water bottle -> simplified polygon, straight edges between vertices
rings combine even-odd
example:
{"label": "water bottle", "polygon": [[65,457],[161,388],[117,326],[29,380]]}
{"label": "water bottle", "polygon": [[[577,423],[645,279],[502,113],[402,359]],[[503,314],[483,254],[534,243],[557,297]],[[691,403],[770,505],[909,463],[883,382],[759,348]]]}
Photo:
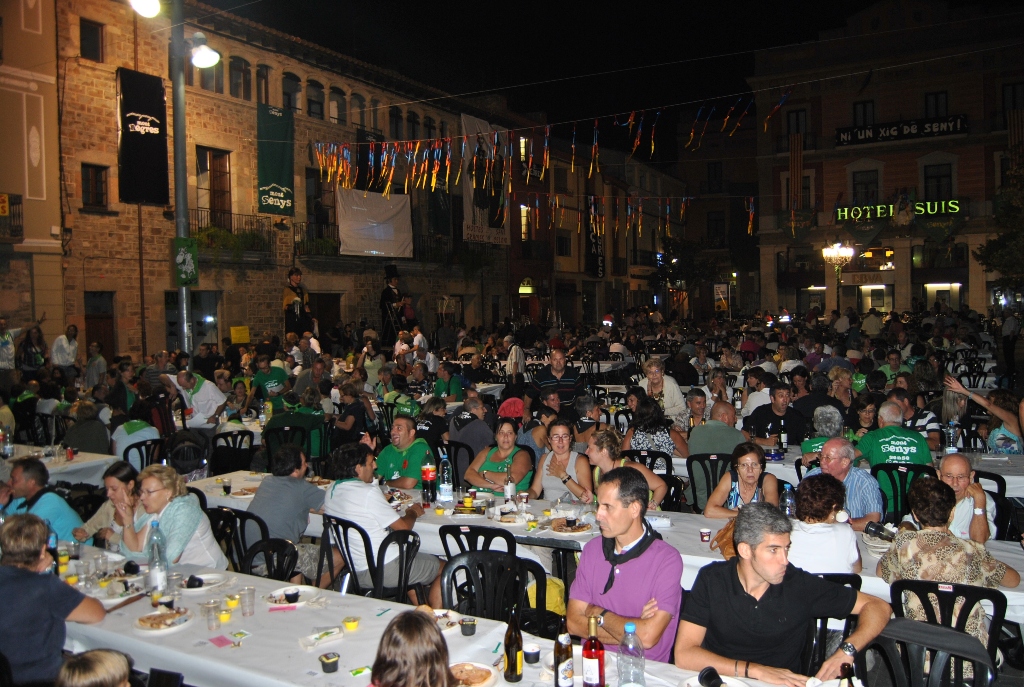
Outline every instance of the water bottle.
{"label": "water bottle", "polygon": [[958,453],[958,450],[956,444],[958,424],[955,419],[951,419],[948,423],[948,427],[945,432],[945,439],[944,454]]}
{"label": "water bottle", "polygon": [[264,411],[261,409],[257,419],[261,429],[263,429],[267,422],[267,417]]}
{"label": "water bottle", "polygon": [[148,578],[151,591],[163,592],[166,590],[168,565],[166,554],[166,541],[157,521],[153,520],[150,526],[145,548],[148,552],[149,569]]}
{"label": "water bottle", "polygon": [[9,428],[6,428],[3,441],[2,450],[4,458],[10,460],[14,455],[14,444],[13,435]]}
{"label": "water bottle", "polygon": [[789,518],[795,518],[796,516],[795,495],[794,495],[790,484],[786,484],[782,495],[780,496],[779,505],[780,510]]}
{"label": "water bottle", "polygon": [[619,687],[645,687],[645,658],[643,645],[637,636],[635,623],[627,622],[624,628],[625,632],[619,644],[619,650],[617,664],[617,669],[619,681]]}
{"label": "water bottle", "polygon": [[453,473],[451,464],[445,454],[443,453],[439,468],[439,480],[437,501],[447,503],[453,501]]}

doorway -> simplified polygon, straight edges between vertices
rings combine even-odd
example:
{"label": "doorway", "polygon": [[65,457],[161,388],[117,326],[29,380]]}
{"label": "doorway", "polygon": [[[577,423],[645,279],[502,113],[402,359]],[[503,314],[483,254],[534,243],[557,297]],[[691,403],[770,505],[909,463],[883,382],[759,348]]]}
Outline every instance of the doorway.
{"label": "doorway", "polygon": [[87,343],[98,342],[102,347],[101,352],[108,364],[117,353],[113,303],[114,293],[109,291],[97,292],[88,292],[84,293],[85,329],[82,337]]}
{"label": "doorway", "polygon": [[309,306],[314,318],[318,320],[319,336],[323,337],[333,326],[341,320],[341,293],[324,293],[309,293]]}

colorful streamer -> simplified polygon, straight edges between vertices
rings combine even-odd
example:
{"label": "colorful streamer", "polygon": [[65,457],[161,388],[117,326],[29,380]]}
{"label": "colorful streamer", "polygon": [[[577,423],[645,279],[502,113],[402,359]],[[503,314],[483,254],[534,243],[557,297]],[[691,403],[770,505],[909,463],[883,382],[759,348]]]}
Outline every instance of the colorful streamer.
{"label": "colorful streamer", "polygon": [[684,149],[687,149],[692,144],[695,134],[695,129],[697,125],[700,120],[704,110],[704,105],[702,104],[698,111],[697,115],[691,127],[691,129],[687,143],[684,145]]}
{"label": "colorful streamer", "polygon": [[724,132],[728,124],[728,122],[732,114],[735,109],[740,103],[742,99],[742,96],[740,96],[732,107],[730,107],[725,116],[720,132]]}
{"label": "colorful streamer", "polygon": [[768,124],[769,120],[778,112],[785,103],[792,92],[792,89],[788,89],[783,95],[779,101],[767,115],[764,121],[764,131],[767,132]]}
{"label": "colorful streamer", "polygon": [[743,112],[737,120],[735,125],[728,136],[732,137],[740,127],[742,121],[748,113],[753,105],[754,101],[752,96]]}

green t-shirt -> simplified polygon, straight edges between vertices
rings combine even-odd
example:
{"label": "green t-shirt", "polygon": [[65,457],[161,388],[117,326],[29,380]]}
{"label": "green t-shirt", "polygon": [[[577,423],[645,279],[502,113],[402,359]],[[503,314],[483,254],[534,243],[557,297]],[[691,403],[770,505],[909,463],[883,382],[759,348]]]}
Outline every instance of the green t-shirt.
{"label": "green t-shirt", "polygon": [[460,378],[453,375],[448,382],[438,378],[435,383],[434,391],[434,395],[438,397],[446,397],[454,394],[456,402],[461,402],[465,399]]}
{"label": "green t-shirt", "polygon": [[889,365],[885,364],[879,369],[886,373],[887,379],[887,385],[893,384],[896,376],[900,373],[905,372],[910,373],[911,369],[906,365],[901,365],[897,370],[893,371]]}
{"label": "green t-shirt", "polygon": [[377,473],[388,481],[403,477],[410,477],[416,480],[415,488],[421,488],[421,470],[424,459],[432,453],[428,444],[421,438],[417,438],[404,450],[400,451],[392,443],[385,447],[377,458]]}
{"label": "green t-shirt", "polygon": [[[284,393],[288,379],[287,373],[281,368],[272,366],[267,374],[259,370],[253,379],[253,385],[263,389],[264,399],[270,401],[275,412],[284,408],[282,394]],[[279,395],[270,397],[270,392],[274,392]]]}
{"label": "green t-shirt", "polygon": [[852,390],[859,394],[861,392],[866,388],[866,375],[859,372],[854,374],[852,378],[852,382],[851,386]]}
{"label": "green t-shirt", "polygon": [[295,410],[296,414],[308,416],[313,418],[307,430],[311,432],[308,444],[312,457],[321,457],[321,430],[325,421],[324,411],[320,408],[314,408],[300,407]]}
{"label": "green t-shirt", "polygon": [[817,437],[805,440],[801,444],[801,453],[804,454],[816,452],[820,452],[824,444],[828,441],[828,437]]}
{"label": "green t-shirt", "polygon": [[[932,454],[926,440],[920,433],[897,426],[887,426],[869,432],[862,437],[857,448],[872,467],[884,463],[901,464],[931,465],[933,461]],[[887,479],[881,479],[880,488],[892,504],[892,491]]]}
{"label": "green t-shirt", "polygon": [[[493,461],[492,458],[499,448],[493,447],[488,453],[478,472],[506,472],[510,469],[515,457],[519,452],[518,447],[504,460],[499,462]],[[533,470],[529,470],[524,476],[516,485],[516,492],[528,491],[532,480]],[[501,494],[504,490],[504,482],[491,490],[494,494]]]}

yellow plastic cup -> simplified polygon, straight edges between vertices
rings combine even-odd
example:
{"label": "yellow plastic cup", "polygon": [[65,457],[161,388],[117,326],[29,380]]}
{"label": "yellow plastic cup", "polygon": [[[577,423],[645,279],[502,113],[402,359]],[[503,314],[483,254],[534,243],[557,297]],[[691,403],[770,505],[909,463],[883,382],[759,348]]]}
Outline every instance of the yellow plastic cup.
{"label": "yellow plastic cup", "polygon": [[232,615],[232,611],[228,609],[221,609],[218,613],[218,617],[221,623],[226,623],[230,621]]}
{"label": "yellow plastic cup", "polygon": [[344,617],[343,622],[344,628],[348,631],[353,631],[357,629],[359,625],[360,617]]}
{"label": "yellow plastic cup", "polygon": [[58,562],[58,570],[59,574],[63,575],[64,574],[68,571],[68,564],[67,562],[61,563]]}
{"label": "yellow plastic cup", "polygon": [[473,497],[469,496],[467,496],[463,498],[463,506],[467,508],[472,508],[473,506]]}
{"label": "yellow plastic cup", "polygon": [[434,510],[435,515],[442,516],[444,515],[444,508],[442,507],[436,507]]}
{"label": "yellow plastic cup", "polygon": [[65,565],[69,562],[70,558],[68,551],[62,549],[58,553],[58,563],[64,565]]}
{"label": "yellow plastic cup", "polygon": [[237,594],[226,595],[225,604],[228,609],[233,609],[239,606],[240,600],[240,596]]}
{"label": "yellow plastic cup", "polygon": [[77,574],[73,574],[65,576],[65,581],[70,585],[76,585],[79,579]]}
{"label": "yellow plastic cup", "polygon": [[108,578],[101,578],[98,580],[98,584],[100,588],[105,588],[109,585],[111,580]]}

